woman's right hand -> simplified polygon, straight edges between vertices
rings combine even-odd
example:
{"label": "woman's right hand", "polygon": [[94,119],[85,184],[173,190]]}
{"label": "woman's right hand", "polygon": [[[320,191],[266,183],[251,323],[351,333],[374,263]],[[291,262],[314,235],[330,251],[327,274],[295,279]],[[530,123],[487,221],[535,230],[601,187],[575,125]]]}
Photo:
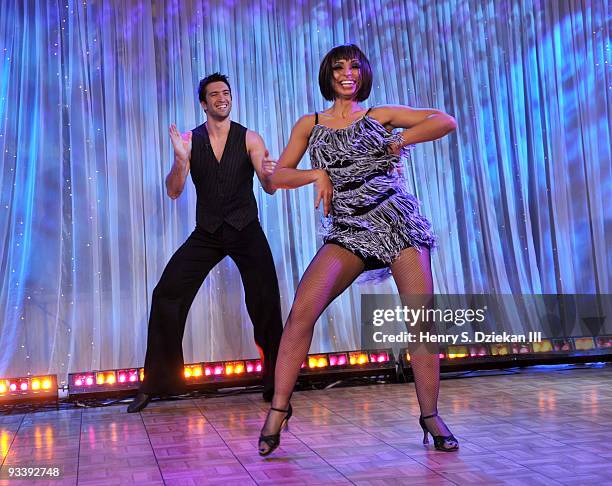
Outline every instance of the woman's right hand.
{"label": "woman's right hand", "polygon": [[176,125],[172,124],[169,129],[169,132],[173,146],[175,157],[179,159],[184,162],[186,162],[190,160],[192,145],[192,132],[190,131],[184,134],[180,133],[177,128]]}
{"label": "woman's right hand", "polygon": [[329,177],[326,171],[322,169],[316,169],[316,177],[314,182],[315,186],[316,196],[315,208],[318,209],[321,201],[323,201],[323,206],[324,216],[327,217],[330,212],[333,193],[333,186]]}

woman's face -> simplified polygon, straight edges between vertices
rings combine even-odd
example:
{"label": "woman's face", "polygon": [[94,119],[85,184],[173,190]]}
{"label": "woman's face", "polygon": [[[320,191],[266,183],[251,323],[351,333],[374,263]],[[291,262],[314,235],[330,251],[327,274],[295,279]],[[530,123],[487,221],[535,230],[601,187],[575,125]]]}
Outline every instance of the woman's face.
{"label": "woman's face", "polygon": [[361,77],[361,65],[359,59],[353,59],[349,60],[345,59],[335,60],[332,65],[333,75],[333,88],[337,98],[352,99],[354,98],[360,87]]}

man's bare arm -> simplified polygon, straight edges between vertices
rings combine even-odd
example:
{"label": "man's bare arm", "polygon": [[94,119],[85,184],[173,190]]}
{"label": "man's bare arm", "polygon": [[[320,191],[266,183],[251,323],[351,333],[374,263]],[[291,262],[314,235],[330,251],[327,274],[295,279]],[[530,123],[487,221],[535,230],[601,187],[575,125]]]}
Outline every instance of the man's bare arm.
{"label": "man's bare arm", "polygon": [[170,126],[169,131],[174,150],[174,162],[172,167],[166,178],[166,185],[167,193],[170,198],[175,199],[181,194],[184,188],[185,182],[190,169],[190,162],[192,143],[192,133],[181,134],[174,124]]}
{"label": "man's bare arm", "polygon": [[271,159],[270,159],[268,150],[266,149],[264,140],[262,138],[258,133],[248,129],[246,136],[246,146],[252,163],[259,179],[265,192],[269,194],[274,194],[275,190],[270,183],[270,177],[273,173],[276,167],[276,161]]}

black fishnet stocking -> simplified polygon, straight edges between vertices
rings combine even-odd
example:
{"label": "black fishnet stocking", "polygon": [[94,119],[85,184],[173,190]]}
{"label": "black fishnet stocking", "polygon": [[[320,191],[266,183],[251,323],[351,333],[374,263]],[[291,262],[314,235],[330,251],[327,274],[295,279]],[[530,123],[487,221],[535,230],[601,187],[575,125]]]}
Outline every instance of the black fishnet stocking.
{"label": "black fishnet stocking", "polygon": [[[348,287],[364,271],[364,264],[362,260],[347,250],[335,244],[325,244],[318,252],[304,274],[298,286],[294,302],[284,329],[277,358],[275,376],[275,392],[271,407],[286,410],[299,373],[301,365],[306,357],[311,344],[315,323],[330,303]],[[262,435],[267,435],[277,433],[285,414],[271,410],[262,430]],[[264,443],[262,448],[268,447]]]}
{"label": "black fishnet stocking", "polygon": [[[423,248],[420,252],[413,248],[409,248],[402,251],[401,255],[391,266],[392,273],[400,294],[403,305],[415,308],[431,308],[433,301],[433,282],[431,270],[429,250]],[[436,345],[418,343],[409,344],[410,362],[413,371],[416,391],[422,417],[437,413],[437,405],[440,382],[439,351]],[[440,417],[433,417],[425,421],[428,428],[433,435],[450,435],[450,432]],[[418,334],[429,329],[427,324],[423,322],[418,322],[407,331]]]}

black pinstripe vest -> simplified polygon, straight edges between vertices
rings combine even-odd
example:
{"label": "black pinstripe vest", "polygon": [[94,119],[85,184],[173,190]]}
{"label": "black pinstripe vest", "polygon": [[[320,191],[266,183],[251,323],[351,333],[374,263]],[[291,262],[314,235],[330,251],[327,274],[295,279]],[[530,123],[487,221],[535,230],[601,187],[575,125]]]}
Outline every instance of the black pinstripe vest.
{"label": "black pinstripe vest", "polygon": [[191,176],[195,186],[197,195],[196,226],[209,232],[215,232],[224,221],[240,231],[259,216],[253,189],[254,169],[246,149],[246,127],[232,121],[221,161],[217,161],[213,151],[205,124],[200,125],[192,131],[192,153],[190,165]]}

